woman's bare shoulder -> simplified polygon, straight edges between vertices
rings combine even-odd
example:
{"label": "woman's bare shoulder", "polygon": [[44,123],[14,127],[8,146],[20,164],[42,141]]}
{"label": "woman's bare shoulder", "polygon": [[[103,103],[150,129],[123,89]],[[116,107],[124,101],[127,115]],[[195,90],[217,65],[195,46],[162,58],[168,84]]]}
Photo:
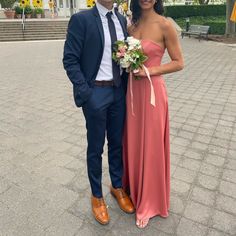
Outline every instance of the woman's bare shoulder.
{"label": "woman's bare shoulder", "polygon": [[170,30],[172,27],[173,29],[173,25],[171,21],[167,18],[163,16],[159,15],[158,18],[158,22],[160,26],[163,30]]}

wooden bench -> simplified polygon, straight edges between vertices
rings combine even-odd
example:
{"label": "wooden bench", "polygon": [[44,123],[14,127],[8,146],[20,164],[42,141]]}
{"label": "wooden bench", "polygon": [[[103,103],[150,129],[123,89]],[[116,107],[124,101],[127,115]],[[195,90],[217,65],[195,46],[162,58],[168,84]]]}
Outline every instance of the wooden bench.
{"label": "wooden bench", "polygon": [[189,36],[189,38],[192,34],[194,36],[198,36],[200,42],[200,39],[204,37],[208,40],[208,35],[210,27],[211,26],[197,25],[190,25],[189,30],[187,31],[182,31],[181,35],[183,39],[184,36]]}

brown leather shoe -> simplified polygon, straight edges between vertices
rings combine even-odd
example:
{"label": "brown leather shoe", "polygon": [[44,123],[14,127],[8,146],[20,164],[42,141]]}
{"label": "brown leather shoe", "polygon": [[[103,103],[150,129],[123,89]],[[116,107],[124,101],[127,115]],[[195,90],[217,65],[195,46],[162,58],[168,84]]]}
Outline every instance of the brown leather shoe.
{"label": "brown leather shoe", "polygon": [[107,207],[103,198],[97,198],[93,196],[91,196],[92,211],[95,218],[100,224],[104,225],[108,224],[110,219],[109,216],[107,209]]}
{"label": "brown leather shoe", "polygon": [[135,212],[135,209],[133,204],[130,198],[129,197],[122,188],[116,188],[116,189],[111,186],[110,189],[111,194],[115,197],[121,209],[125,212],[130,214]]}

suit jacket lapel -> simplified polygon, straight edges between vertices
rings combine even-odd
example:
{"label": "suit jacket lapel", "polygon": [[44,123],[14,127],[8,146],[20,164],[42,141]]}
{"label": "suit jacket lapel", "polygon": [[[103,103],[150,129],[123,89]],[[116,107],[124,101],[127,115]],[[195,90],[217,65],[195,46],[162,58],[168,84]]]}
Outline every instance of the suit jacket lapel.
{"label": "suit jacket lapel", "polygon": [[104,32],[101,19],[98,11],[96,6],[94,6],[93,9],[94,14],[96,18],[96,22],[98,27],[101,39],[103,48],[104,48]]}

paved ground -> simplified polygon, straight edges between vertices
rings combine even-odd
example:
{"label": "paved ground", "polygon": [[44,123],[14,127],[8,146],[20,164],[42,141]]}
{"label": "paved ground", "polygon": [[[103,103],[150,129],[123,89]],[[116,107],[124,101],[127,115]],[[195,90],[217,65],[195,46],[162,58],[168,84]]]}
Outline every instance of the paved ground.
{"label": "paved ground", "polygon": [[149,227],[144,230],[137,229],[134,224],[134,215],[126,215],[122,213],[108,192],[109,181],[106,154],[104,158],[104,176],[103,180],[105,196],[112,220],[108,226],[101,226],[96,223],[91,215],[89,202],[90,194],[86,171],[85,151],[86,147],[86,136],[82,112],[73,105],[71,86],[63,70],[61,61],[63,42],[40,42],[0,43],[0,236],[34,236],[39,235],[90,236],[103,235],[107,236],[124,235],[156,235],[205,236],[236,235],[236,53],[235,48],[220,44],[185,38],[182,42],[186,64],[183,72],[165,76],[168,89],[171,120],[171,203],[170,216],[167,220],[157,217],[151,220]]}

